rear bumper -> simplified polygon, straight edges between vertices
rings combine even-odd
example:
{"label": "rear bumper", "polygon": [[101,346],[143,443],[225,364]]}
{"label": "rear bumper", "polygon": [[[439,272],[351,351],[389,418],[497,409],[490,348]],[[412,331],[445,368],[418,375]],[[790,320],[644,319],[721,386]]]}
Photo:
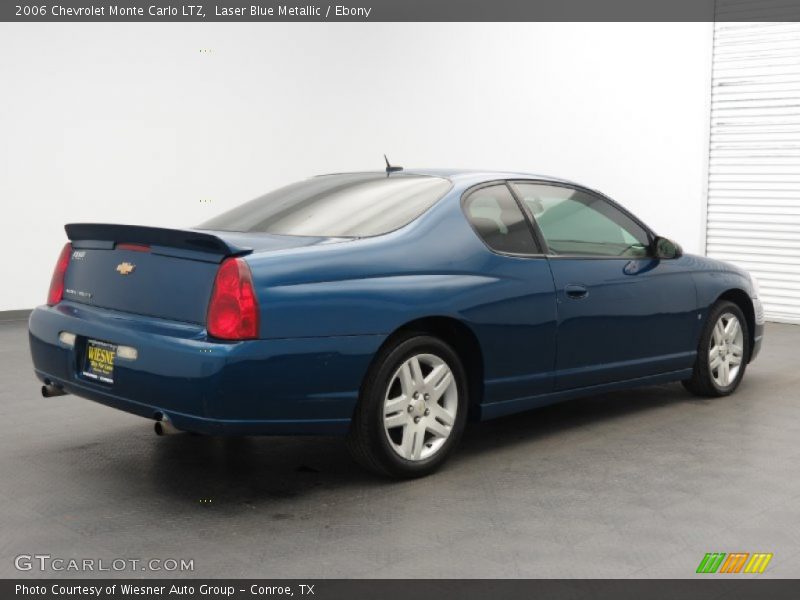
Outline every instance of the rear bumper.
{"label": "rear bumper", "polygon": [[[66,302],[53,307],[40,307],[34,310],[29,321],[30,347],[36,375],[41,381],[59,386],[69,393],[148,418],[154,418],[159,413],[166,414],[177,428],[209,434],[342,434],[347,432],[361,382],[372,358],[385,337],[378,335],[260,340],[232,343],[210,342],[201,326],[119,313]],[[139,357],[132,361],[116,357],[113,386],[81,376],[87,338],[135,347]],[[76,343],[71,347],[59,342],[59,334],[64,331],[76,334]]]}

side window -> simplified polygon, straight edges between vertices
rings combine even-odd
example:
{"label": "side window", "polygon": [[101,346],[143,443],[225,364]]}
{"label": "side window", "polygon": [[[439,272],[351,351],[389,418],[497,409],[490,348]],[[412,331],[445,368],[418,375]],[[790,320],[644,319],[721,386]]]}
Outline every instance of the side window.
{"label": "side window", "polygon": [[535,219],[552,255],[583,255],[621,257],[643,257],[647,255],[649,239],[645,230],[629,217],[602,198],[582,191],[564,187],[539,184],[515,183],[515,189],[523,203]]}
{"label": "side window", "polygon": [[533,236],[522,212],[505,184],[499,184],[478,189],[467,197],[464,207],[468,219],[478,234],[488,246],[496,251],[515,254],[534,254],[538,252]]}

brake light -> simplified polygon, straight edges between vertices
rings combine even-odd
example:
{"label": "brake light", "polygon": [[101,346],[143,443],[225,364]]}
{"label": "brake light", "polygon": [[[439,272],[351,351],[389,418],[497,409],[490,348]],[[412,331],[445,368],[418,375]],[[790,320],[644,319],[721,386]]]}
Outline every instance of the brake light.
{"label": "brake light", "polygon": [[48,295],[47,304],[52,306],[58,303],[63,299],[65,275],[68,267],[72,251],[71,243],[66,243],[61,252],[52,275]]}
{"label": "brake light", "polygon": [[253,285],[251,272],[245,261],[239,258],[228,258],[222,262],[216,276],[208,310],[207,321],[208,333],[214,337],[227,340],[237,340],[252,339],[258,336],[259,324],[258,307]]}
{"label": "brake light", "polygon": [[126,250],[140,252],[150,252],[151,250],[150,245],[143,244],[129,243],[117,243],[114,247],[118,250]]}

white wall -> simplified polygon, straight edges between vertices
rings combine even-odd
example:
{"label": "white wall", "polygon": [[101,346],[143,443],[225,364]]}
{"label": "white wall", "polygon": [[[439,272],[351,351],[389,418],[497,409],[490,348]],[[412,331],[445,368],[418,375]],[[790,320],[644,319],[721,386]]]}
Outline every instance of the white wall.
{"label": "white wall", "polygon": [[707,157],[710,24],[4,24],[0,24],[0,215],[0,310],[32,307],[44,300],[52,267],[65,237],[62,224],[72,221],[104,221],[188,227],[280,184],[322,172],[381,168],[383,152],[402,165],[522,170],[567,177],[604,191],[632,209],[660,233],[677,238],[689,252],[701,249],[705,163]]}

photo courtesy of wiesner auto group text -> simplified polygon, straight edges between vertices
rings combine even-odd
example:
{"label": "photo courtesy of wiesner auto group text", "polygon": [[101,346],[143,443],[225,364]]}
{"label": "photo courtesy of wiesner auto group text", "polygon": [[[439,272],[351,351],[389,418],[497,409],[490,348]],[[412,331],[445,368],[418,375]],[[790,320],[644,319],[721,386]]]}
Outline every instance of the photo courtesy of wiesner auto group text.
{"label": "photo courtesy of wiesner auto group text", "polygon": [[344,0],[291,4],[261,0],[142,0],[13,0],[0,10],[0,600],[227,599],[235,600],[734,599],[796,599],[800,584],[800,1],[786,0]]}

